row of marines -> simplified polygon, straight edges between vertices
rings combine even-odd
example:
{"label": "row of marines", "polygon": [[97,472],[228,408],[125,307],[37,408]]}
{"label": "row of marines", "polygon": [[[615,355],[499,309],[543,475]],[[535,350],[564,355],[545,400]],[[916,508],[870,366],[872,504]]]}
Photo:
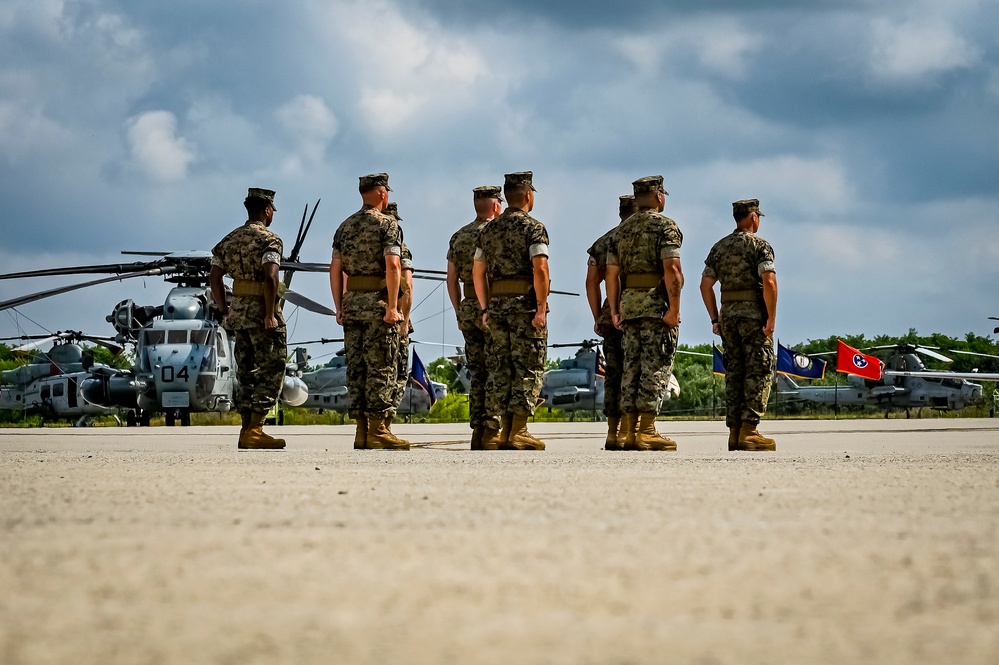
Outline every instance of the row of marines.
{"label": "row of marines", "polygon": [[[544,450],[545,444],[528,431],[527,424],[537,404],[546,359],[549,282],[547,229],[532,216],[536,192],[531,171],[506,174],[503,188],[488,185],[472,190],[476,219],[453,234],[448,251],[447,287],[463,337],[471,378],[469,405],[472,449]],[[621,223],[596,241],[588,251],[587,297],[607,358],[605,413],[608,421],[607,450],[676,450],[676,443],[658,433],[654,424],[668,385],[676,350],[682,277],[679,254],[683,236],[675,222],[662,214],[667,194],[660,175],[635,180],[633,196],[621,197]],[[338,321],[344,330],[351,418],[357,421],[354,448],[408,449],[409,444],[392,433],[390,426],[406,383],[412,297],[412,257],[405,245],[397,208],[389,200],[388,174],[363,175],[358,182],[363,207],[344,221],[334,235],[329,281]],[[762,215],[756,199],[733,203],[736,230],[711,248],[702,276],[701,293],[715,333],[721,335],[726,352],[729,450],[774,450],[776,444],[756,429],[767,401],[774,362],[772,340],[777,295],[772,247],[756,235]],[[210,282],[214,296],[235,335],[239,390],[235,397],[243,422],[239,439],[240,449],[281,449],[285,442],[262,433],[263,416],[276,401],[283,375],[285,327],[278,303],[277,275],[282,242],[269,228],[274,212],[274,191],[250,188],[245,203],[250,219],[215,246]],[[226,309],[222,275],[234,277],[232,307]],[[713,289],[721,281],[721,311]],[[601,283],[606,284],[607,299],[601,304]]]}

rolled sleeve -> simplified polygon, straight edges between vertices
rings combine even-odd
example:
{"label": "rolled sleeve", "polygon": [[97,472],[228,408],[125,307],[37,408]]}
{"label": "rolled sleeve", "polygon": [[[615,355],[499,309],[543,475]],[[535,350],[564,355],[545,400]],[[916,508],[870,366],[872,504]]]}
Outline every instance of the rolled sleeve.
{"label": "rolled sleeve", "polygon": [[532,258],[539,256],[543,256],[547,257],[549,254],[549,249],[547,243],[536,243],[529,246],[529,256]]}
{"label": "rolled sleeve", "polygon": [[281,254],[275,251],[266,251],[262,256],[261,264],[265,264],[272,263],[280,264],[281,260]]}
{"label": "rolled sleeve", "polygon": [[768,272],[776,273],[775,267],[775,263],[772,261],[764,261],[758,264],[758,271],[761,276],[765,273]]}
{"label": "rolled sleeve", "polygon": [[662,247],[661,254],[660,258],[663,260],[680,258],[680,246],[670,244]]}
{"label": "rolled sleeve", "polygon": [[706,277],[717,281],[717,275],[714,269],[709,266],[705,266],[704,270],[702,272],[702,277]]}
{"label": "rolled sleeve", "polygon": [[391,245],[384,248],[384,256],[388,256],[393,255],[401,257],[401,247],[397,245]]}
{"label": "rolled sleeve", "polygon": [[214,254],[211,256],[210,265],[215,266],[224,269],[224,265],[221,258]]}

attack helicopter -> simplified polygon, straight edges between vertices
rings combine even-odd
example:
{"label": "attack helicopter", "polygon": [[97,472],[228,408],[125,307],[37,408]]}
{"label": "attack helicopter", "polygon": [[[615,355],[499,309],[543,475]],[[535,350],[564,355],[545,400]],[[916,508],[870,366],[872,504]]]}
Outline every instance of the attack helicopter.
{"label": "attack helicopter", "polygon": [[[919,355],[946,363],[954,361],[933,348],[912,344],[900,344],[863,349],[876,352],[887,350],[892,351],[886,360],[882,379],[876,381],[848,374],[846,386],[800,386],[784,374],[777,374],[778,391],[781,398],[799,399],[832,405],[858,405],[885,409],[885,418],[894,409],[904,410],[909,418],[911,409],[957,410],[980,401],[983,396],[983,386],[970,380],[999,381],[999,374],[926,369]],[[949,353],[995,358],[999,356],[950,349]]]}
{"label": "attack helicopter", "polygon": [[[325,365],[314,370],[301,373],[301,378],[308,390],[307,398],[301,406],[322,412],[328,410],[346,414],[350,406],[347,384],[346,350],[341,348]],[[398,414],[404,416],[427,413],[431,406],[430,395],[420,386],[410,376],[397,410]],[[432,381],[436,401],[447,396],[447,385]],[[324,339],[296,343],[303,346],[310,344],[343,343],[342,339]],[[305,366],[309,358],[304,348],[296,348],[294,354],[296,358],[304,358],[304,362],[299,363],[300,367]]]}
{"label": "attack helicopter", "polygon": [[[95,404],[86,398],[83,388],[85,381],[92,376],[91,372],[114,368],[95,363],[93,349],[81,347],[80,342],[86,341],[102,345],[117,355],[124,349],[112,342],[112,338],[87,335],[78,331],[59,331],[51,335],[24,335],[3,340],[33,340],[11,350],[15,353],[32,353],[31,361],[19,367],[3,371],[0,380],[0,408],[40,414],[48,418],[75,419],[75,426],[84,426],[98,417],[110,415],[117,418],[122,409]],[[41,347],[49,343],[54,344],[48,352],[40,351]]]}
{"label": "attack helicopter", "polygon": [[[589,339],[578,343],[552,344],[549,348],[570,348],[579,347],[574,357],[560,361],[557,369],[548,370],[544,373],[539,397],[542,401],[540,405],[549,409],[556,408],[570,413],[570,418],[574,412],[591,412],[597,417],[601,417],[604,404],[606,367],[599,340]],[[664,402],[680,395],[680,386],[675,376],[671,374]],[[679,350],[676,352],[697,355],[711,355]]]}
{"label": "attack helicopter", "polygon": [[[127,370],[93,366],[86,377],[79,378],[80,394],[88,403],[110,409],[127,409],[127,425],[149,425],[150,413],[164,413],[166,425],[189,425],[192,412],[228,412],[232,407],[235,384],[235,368],[232,340],[223,326],[221,312],[214,304],[208,284],[211,254],[203,251],[173,252],[121,252],[125,254],[156,258],[129,263],[80,266],[0,275],[0,279],[77,274],[110,274],[114,276],[50,289],[0,303],[0,311],[102,283],[151,276],[160,276],[173,285],[161,306],[141,306],[128,299],[119,302],[106,319],[117,331],[117,343],[135,345],[135,365]],[[282,262],[285,286],[290,283],[290,273],[298,269],[297,257],[318,207],[318,201],[306,225],[306,208],[290,260]],[[293,373],[285,376],[282,401],[295,405],[303,403],[306,397],[305,383]],[[334,315],[332,310],[288,289],[283,291],[283,298],[295,305],[326,316]],[[227,298],[232,297],[228,285]]]}

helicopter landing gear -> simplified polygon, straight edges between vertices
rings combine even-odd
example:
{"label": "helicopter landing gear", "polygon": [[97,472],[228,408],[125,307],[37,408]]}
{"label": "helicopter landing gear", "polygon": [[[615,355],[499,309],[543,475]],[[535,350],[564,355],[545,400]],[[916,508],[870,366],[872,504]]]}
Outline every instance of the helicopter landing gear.
{"label": "helicopter landing gear", "polygon": [[150,418],[149,413],[140,409],[131,409],[126,414],[125,421],[126,427],[150,427]]}
{"label": "helicopter landing gear", "polygon": [[187,409],[180,409],[180,420],[181,426],[185,427],[190,426],[191,422],[191,412]]}
{"label": "helicopter landing gear", "polygon": [[165,426],[171,427],[176,426],[178,419],[182,427],[190,426],[190,409],[170,409],[165,412]]}

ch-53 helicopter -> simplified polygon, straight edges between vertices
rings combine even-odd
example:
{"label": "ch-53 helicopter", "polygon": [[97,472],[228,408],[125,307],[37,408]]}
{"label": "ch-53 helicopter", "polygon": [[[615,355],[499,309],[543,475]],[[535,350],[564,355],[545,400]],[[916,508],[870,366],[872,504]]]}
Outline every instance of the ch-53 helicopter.
{"label": "ch-53 helicopter", "polygon": [[[577,343],[551,344],[550,348],[580,347],[574,357],[560,361],[557,369],[548,370],[544,373],[539,398],[544,401],[539,405],[549,409],[556,408],[571,413],[591,411],[599,417],[603,409],[604,403],[606,369],[599,341],[594,338]],[[680,386],[675,376],[671,374],[664,402],[680,395]],[[711,355],[679,350],[678,352],[709,357]]]}
{"label": "ch-53 helicopter", "polygon": [[[307,398],[301,407],[322,411],[329,410],[344,414],[349,410],[350,402],[347,386],[347,370],[345,349],[340,349],[324,366],[301,374],[301,378],[308,390]],[[430,396],[422,386],[417,385],[411,374],[397,410],[398,414],[404,416],[426,413],[430,410],[431,404]],[[293,355],[299,367],[304,367],[309,357],[304,347],[295,348]],[[441,399],[447,396],[447,386],[442,383],[431,381],[435,393],[434,400]],[[342,339],[324,339],[297,343],[301,345],[335,343],[343,343]]]}
{"label": "ch-53 helicopter", "polygon": [[[208,252],[192,251],[175,253],[155,252],[122,252],[157,258],[125,264],[108,264],[40,270],[0,275],[0,279],[77,274],[110,274],[114,276],[51,289],[0,303],[0,311],[102,283],[149,276],[160,276],[173,285],[162,306],[138,306],[130,298],[119,302],[107,318],[118,333],[116,341],[121,344],[129,343],[135,346],[135,365],[127,370],[104,367],[91,367],[87,376],[78,378],[80,395],[87,403],[111,409],[126,409],[127,425],[149,425],[150,413],[163,412],[167,425],[189,425],[191,412],[229,412],[236,383],[232,341],[221,324],[221,313],[214,305],[208,285],[211,258]],[[318,201],[307,223],[304,213],[291,257],[282,263],[286,288],[298,267],[297,258],[318,206]],[[306,385],[292,372],[285,377],[282,401],[294,405],[302,404],[307,396]],[[323,315],[333,316],[332,310],[290,290],[282,295],[288,302]]]}
{"label": "ch-53 helicopter", "polygon": [[[87,399],[83,389],[85,381],[92,377],[91,372],[112,369],[104,365],[95,364],[93,351],[79,344],[84,341],[100,344],[118,355],[123,348],[111,342],[112,338],[87,335],[77,331],[59,331],[51,335],[24,335],[3,340],[33,340],[11,350],[16,353],[33,353],[30,361],[22,366],[2,372],[0,391],[0,408],[40,414],[52,418],[76,419],[76,425],[81,426],[100,416],[110,415],[117,417],[121,410],[94,403]],[[49,343],[54,344],[48,352],[40,351],[41,347]]]}
{"label": "ch-53 helicopter", "polygon": [[[845,386],[800,386],[787,376],[779,373],[777,378],[779,394],[782,398],[794,398],[837,406],[842,405],[856,405],[884,408],[886,418],[892,409],[902,409],[910,417],[910,410],[926,407],[939,410],[956,410],[980,401],[983,395],[982,385],[968,380],[999,380],[999,374],[928,370],[920,359],[919,354],[943,362],[953,362],[949,358],[931,348],[913,344],[899,344],[866,349],[873,351],[893,350],[886,361],[882,379],[876,381],[849,374]],[[995,358],[999,356],[954,350],[949,353]]]}

